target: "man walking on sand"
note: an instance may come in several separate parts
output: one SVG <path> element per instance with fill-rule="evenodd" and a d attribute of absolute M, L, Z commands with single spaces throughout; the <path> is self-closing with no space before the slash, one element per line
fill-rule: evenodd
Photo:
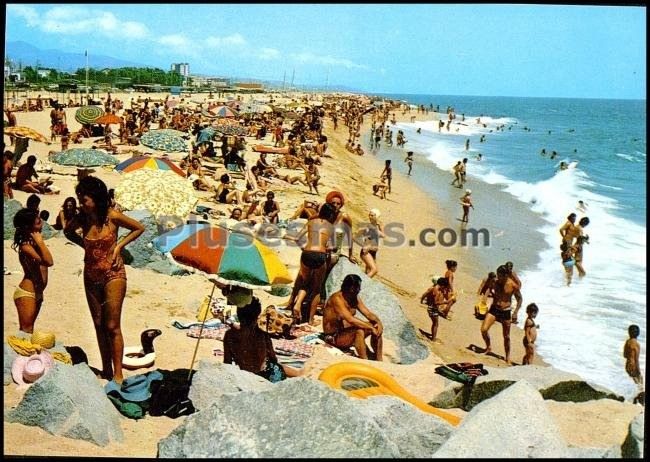
<path fill-rule="evenodd" d="M 496 320 L 501 323 L 503 332 L 505 356 L 506 363 L 511 364 L 510 357 L 510 329 L 511 323 L 517 323 L 517 314 L 522 304 L 522 298 L 518 284 L 513 280 L 508 277 L 508 271 L 506 267 L 502 265 L 497 268 L 497 280 L 494 285 L 493 294 L 493 302 L 481 326 L 481 334 L 486 344 L 485 354 L 491 353 L 491 343 L 489 333 L 490 328 Z M 511 314 L 511 305 L 513 294 L 517 303 L 515 310 Z"/>

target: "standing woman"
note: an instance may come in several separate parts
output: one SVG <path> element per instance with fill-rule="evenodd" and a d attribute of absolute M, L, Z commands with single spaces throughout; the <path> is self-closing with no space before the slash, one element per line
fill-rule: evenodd
<path fill-rule="evenodd" d="M 457 269 L 457 262 L 454 260 L 446 260 L 445 263 L 447 269 L 444 276 L 448 282 L 448 286 L 447 286 L 449 294 L 447 298 L 448 298 L 448 302 L 444 310 L 441 310 L 441 315 L 447 319 L 451 320 L 450 314 L 451 308 L 457 300 L 457 294 L 454 288 L 454 274 Z"/>
<path fill-rule="evenodd" d="M 369 224 L 360 230 L 358 234 L 362 237 L 360 256 L 365 265 L 365 272 L 368 277 L 372 278 L 377 274 L 378 270 L 376 262 L 379 240 L 380 237 L 384 237 L 383 228 L 381 224 L 378 220 L 381 214 L 378 209 L 373 208 L 369 212 Z"/>
<path fill-rule="evenodd" d="M 18 211 L 14 217 L 13 224 L 16 229 L 12 248 L 18 251 L 19 260 L 23 269 L 24 277 L 14 292 L 13 297 L 18 313 L 20 331 L 27 333 L 33 333 L 34 325 L 43 302 L 43 293 L 48 281 L 48 267 L 53 266 L 53 258 L 43 239 L 41 232 L 43 224 L 38 212 L 32 209 L 25 208 Z"/>
<path fill-rule="evenodd" d="M 110 207 L 110 200 L 107 188 L 103 181 L 93 176 L 87 176 L 79 181 L 75 190 L 80 206 L 80 214 L 68 223 L 67 231 L 75 231 L 81 229 L 85 252 L 84 263 L 84 283 L 87 300 L 95 328 L 102 361 L 102 377 L 120 384 L 123 380 L 122 367 L 123 350 L 124 346 L 120 323 L 122 307 L 126 291 L 126 273 L 121 254 L 123 248 L 142 234 L 145 227 L 135 220 Z M 131 232 L 118 241 L 118 233 L 119 227 L 127 228 Z"/>

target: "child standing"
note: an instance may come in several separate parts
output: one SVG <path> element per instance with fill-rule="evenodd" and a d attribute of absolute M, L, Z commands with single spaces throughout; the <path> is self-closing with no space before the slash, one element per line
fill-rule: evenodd
<path fill-rule="evenodd" d="M 538 313 L 539 309 L 535 303 L 531 303 L 526 307 L 527 317 L 524 326 L 524 330 L 523 345 L 525 349 L 525 354 L 522 361 L 522 365 L 529 365 L 533 363 L 535 348 L 534 344 L 536 340 L 538 327 L 535 323 L 534 320 Z"/>
<path fill-rule="evenodd" d="M 628 374 L 637 386 L 640 392 L 643 392 L 643 380 L 639 365 L 640 349 L 640 345 L 637 339 L 640 333 L 640 328 L 636 325 L 630 325 L 628 329 L 629 336 L 624 345 L 623 355 L 626 360 L 625 369 Z"/>
<path fill-rule="evenodd" d="M 413 163 L 413 151 L 408 151 L 407 154 L 407 156 L 404 161 L 407 163 L 408 167 L 408 176 L 412 175 L 411 174 Z"/>

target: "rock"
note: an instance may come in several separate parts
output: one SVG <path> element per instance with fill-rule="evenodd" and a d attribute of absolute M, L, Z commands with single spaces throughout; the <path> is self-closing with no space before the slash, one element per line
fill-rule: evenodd
<path fill-rule="evenodd" d="M 4 385 L 10 385 L 13 381 L 11 373 L 11 368 L 13 363 L 15 359 L 19 355 L 6 343 L 4 343 Z"/>
<path fill-rule="evenodd" d="M 27 390 L 22 400 L 15 409 L 6 413 L 6 421 L 41 427 L 53 435 L 88 441 L 100 446 L 107 446 L 111 441 L 123 441 L 123 433 L 120 424 L 120 414 L 106 396 L 102 387 L 93 373 L 86 364 L 70 366 L 55 361 L 55 366 Z"/>
<path fill-rule="evenodd" d="M 628 434 L 621 447 L 621 453 L 623 458 L 643 458 L 644 454 L 644 416 L 643 412 L 635 417 L 630 424 Z"/>
<path fill-rule="evenodd" d="M 610 448 L 591 448 L 569 447 L 568 450 L 568 455 L 567 457 L 572 459 L 581 458 L 597 459 L 598 458 L 621 458 L 620 448 L 614 446 Z"/>
<path fill-rule="evenodd" d="M 274 385 L 265 379 L 250 372 L 241 370 L 238 366 L 232 364 L 216 363 L 207 362 L 202 360 L 198 362 L 197 370 L 192 379 L 189 397 L 197 411 L 208 408 L 211 404 L 215 402 L 220 395 L 227 393 L 238 393 L 244 391 L 257 392 L 271 389 Z"/>
<path fill-rule="evenodd" d="M 22 203 L 15 199 L 4 200 L 4 240 L 11 240 L 13 241 L 15 233 L 15 228 L 13 225 L 13 219 L 16 213 L 24 207 Z M 60 233 L 46 222 L 43 222 L 42 235 L 44 239 L 48 239 Z"/>
<path fill-rule="evenodd" d="M 354 400 L 320 382 L 302 378 L 294 378 L 275 384 L 269 391 L 229 393 L 219 396 L 211 406 L 190 416 L 178 427 L 158 443 L 158 458 L 293 458 L 298 457 L 369 458 L 398 457 L 398 451 L 395 445 L 390 443 L 376 423 L 365 416 L 350 402 Z"/>
<path fill-rule="evenodd" d="M 402 364 L 410 364 L 425 358 L 429 355 L 429 350 L 417 337 L 414 327 L 407 319 L 396 296 L 382 284 L 367 277 L 359 267 L 353 264 L 346 258 L 341 258 L 332 269 L 326 281 L 326 293 L 327 297 L 340 290 L 341 284 L 345 276 L 349 274 L 358 274 L 362 279 L 360 296 L 366 306 L 380 318 L 384 327 L 383 337 L 395 343 L 398 357 L 396 362 Z M 357 311 L 357 318 L 366 319 Z"/>
<path fill-rule="evenodd" d="M 138 221 L 145 226 L 145 230 L 139 238 L 129 244 L 122 252 L 125 263 L 137 268 L 147 267 L 158 272 L 169 275 L 176 275 L 189 274 L 189 272 L 172 262 L 159 251 L 151 244 L 152 240 L 160 234 L 158 223 L 153 215 L 146 210 L 125 211 L 126 215 Z M 131 232 L 128 229 L 120 228 L 119 233 L 120 238 Z"/>
<path fill-rule="evenodd" d="M 619 401 L 624 401 L 624 397 L 593 383 L 588 382 L 577 375 L 551 367 L 531 365 L 503 368 L 486 368 L 490 374 L 478 378 L 473 386 L 453 385 L 428 404 L 440 408 L 460 407 L 466 410 L 470 410 L 479 403 L 494 396 L 517 381 L 524 379 L 538 390 L 545 399 L 560 401 L 582 402 L 600 399 L 613 399 Z M 452 396 L 455 392 L 457 396 Z"/>
<path fill-rule="evenodd" d="M 449 438 L 432 457 L 436 458 L 537 458 L 568 457 L 569 453 L 567 446 L 562 437 L 539 392 L 525 380 L 521 380 L 492 398 L 477 405 L 463 420 L 460 426 L 455 429 Z"/>
<path fill-rule="evenodd" d="M 396 457 L 405 458 L 429 458 L 449 437 L 454 428 L 441 418 L 421 411 L 408 403 L 396 397 L 381 396 L 369 397 L 371 398 L 353 401 L 363 414 L 374 421 L 382 430 L 385 436 L 391 443 L 395 444 L 399 453 Z"/>

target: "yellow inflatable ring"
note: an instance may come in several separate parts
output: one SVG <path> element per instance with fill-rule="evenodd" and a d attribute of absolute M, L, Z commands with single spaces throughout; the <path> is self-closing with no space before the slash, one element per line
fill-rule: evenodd
<path fill-rule="evenodd" d="M 462 421 L 459 417 L 440 409 L 433 407 L 411 394 L 398 384 L 396 380 L 386 373 L 376 368 L 366 364 L 354 362 L 341 362 L 331 365 L 320 373 L 319 379 L 333 388 L 343 390 L 350 396 L 364 399 L 370 396 L 386 395 L 399 397 L 423 411 L 440 417 L 455 427 Z"/>

